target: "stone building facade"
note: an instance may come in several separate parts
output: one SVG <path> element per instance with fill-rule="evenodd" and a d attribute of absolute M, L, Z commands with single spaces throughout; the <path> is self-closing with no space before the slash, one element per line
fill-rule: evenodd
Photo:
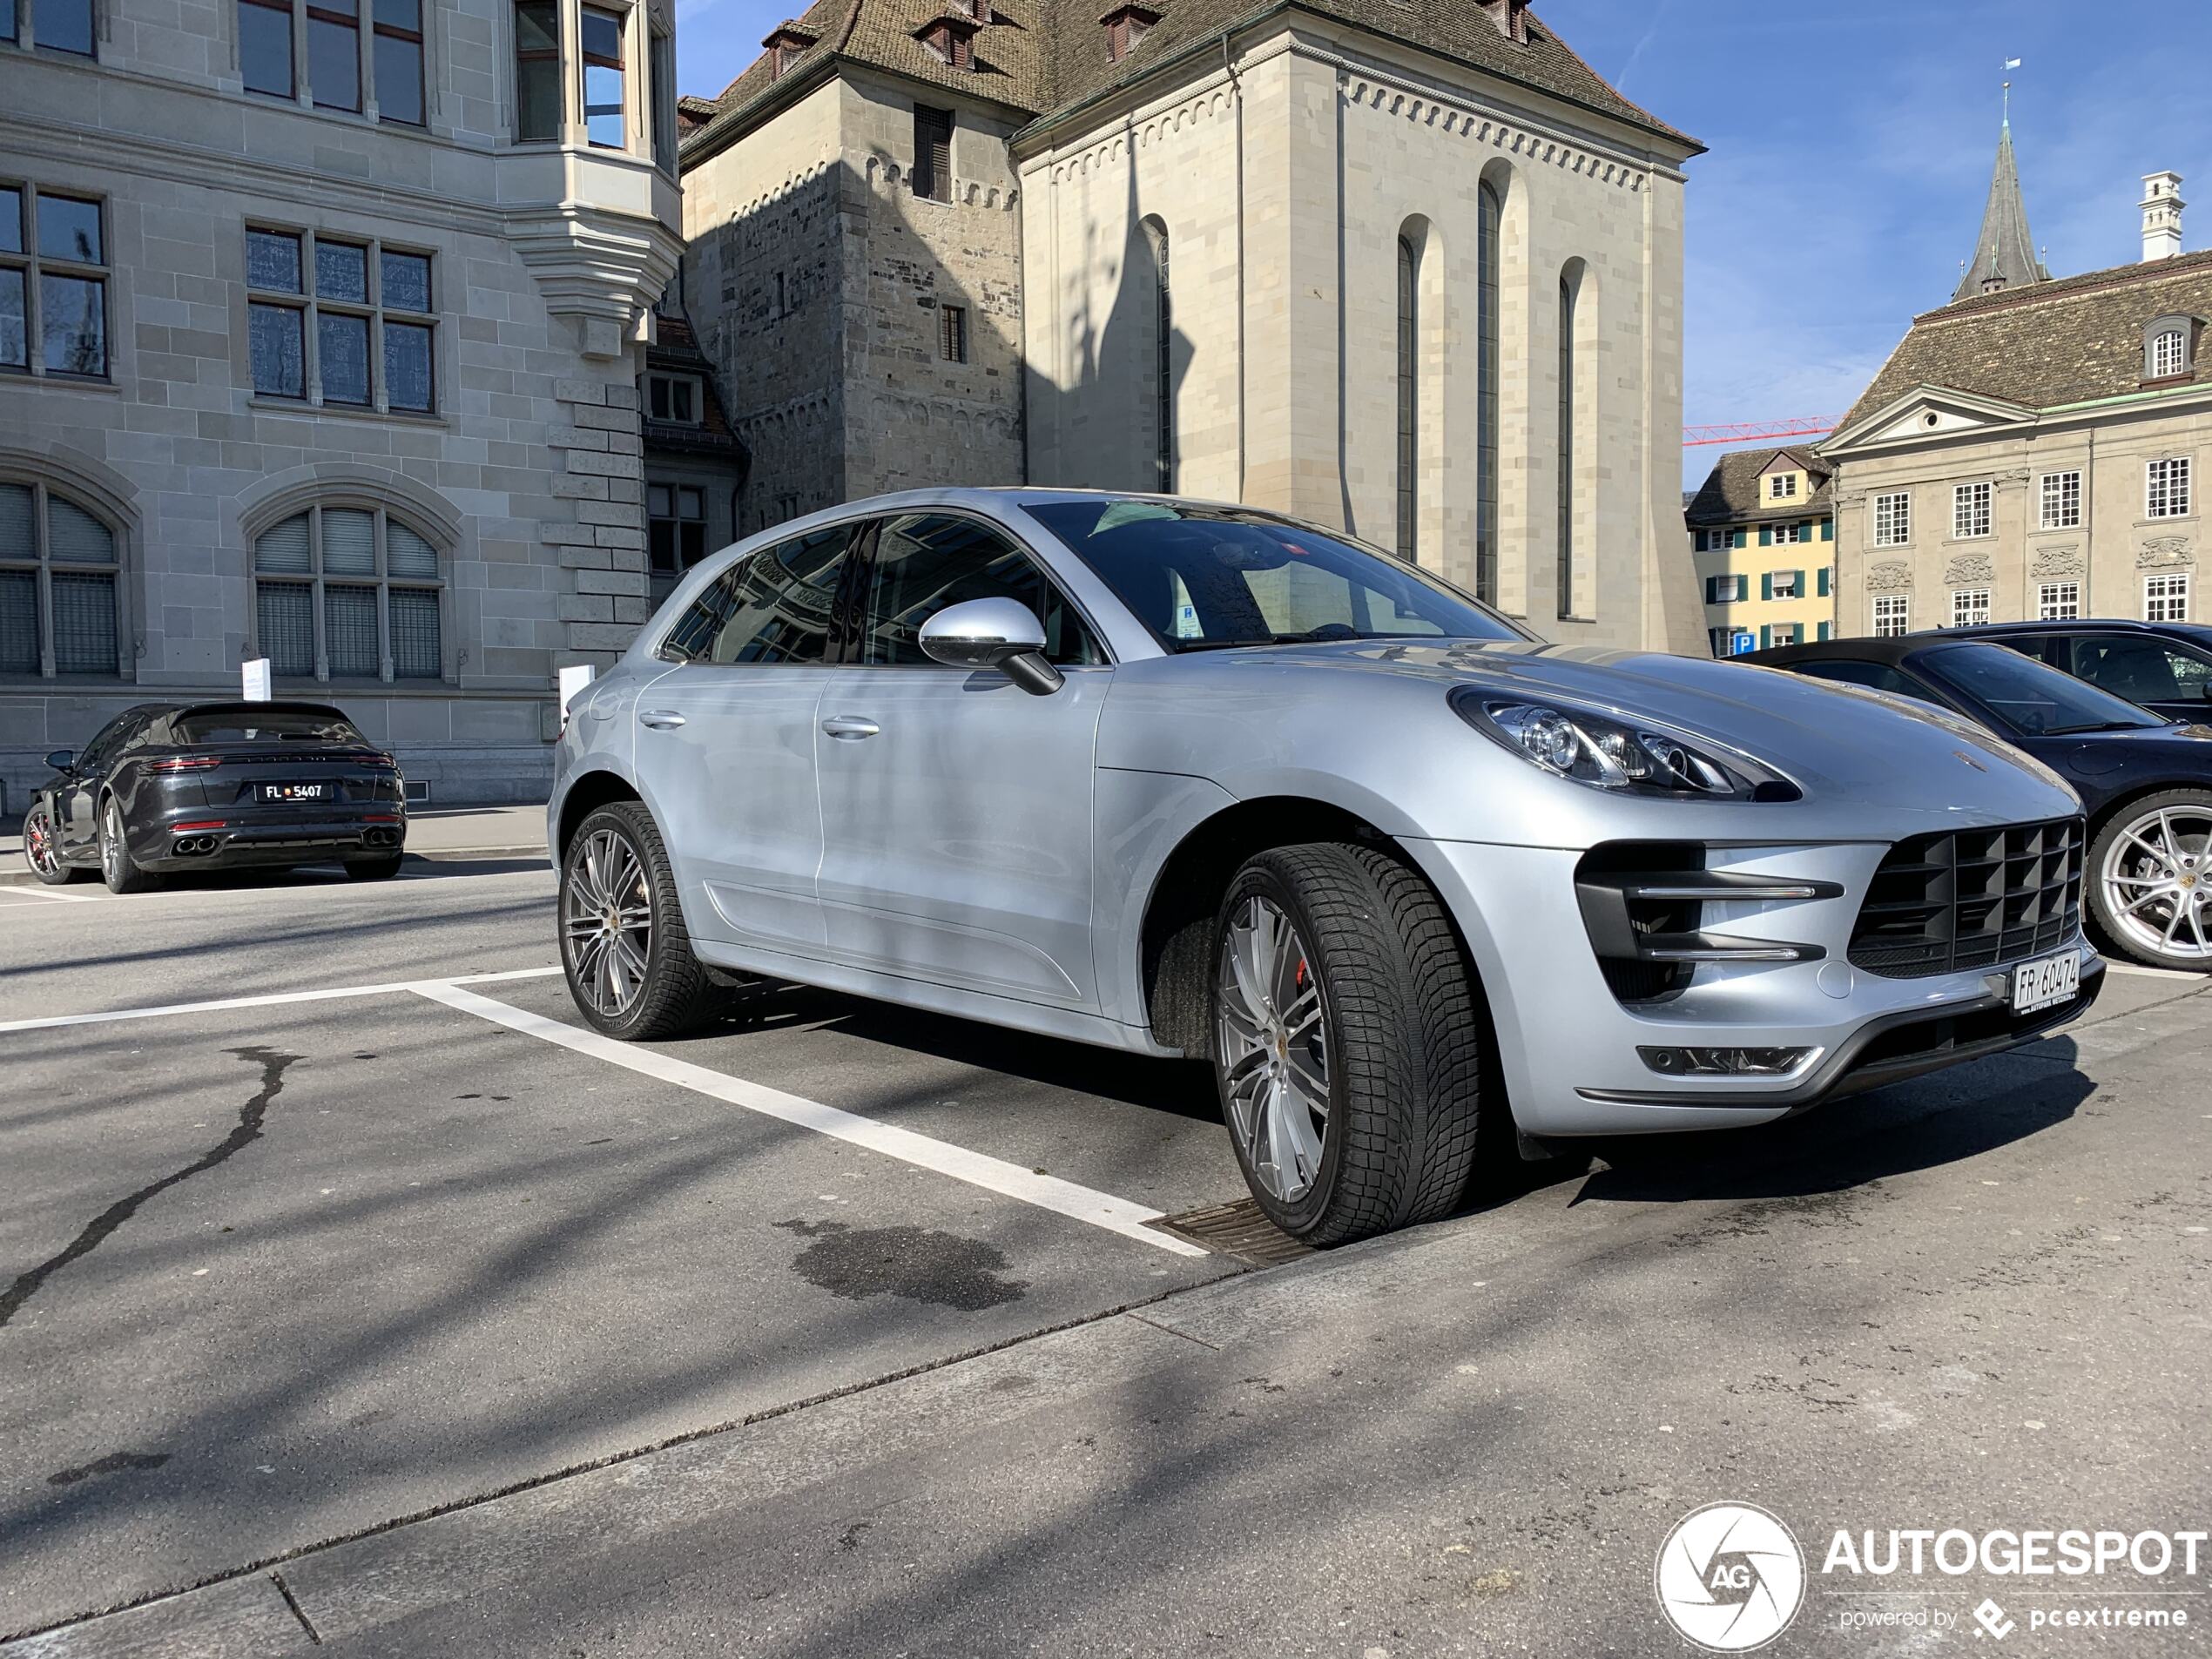
<path fill-rule="evenodd" d="M 2212 456 L 2211 253 L 2181 253 L 2179 178 L 2164 172 L 2146 179 L 2141 262 L 2052 280 L 2033 258 L 2006 132 L 1974 266 L 1953 303 L 1920 316 L 1818 455 L 1837 468 L 1836 632 L 1892 634 L 1979 622 L 2096 617 L 2171 621 L 2202 620 L 2208 602 L 2196 579 L 2206 547 L 2201 466 Z"/>
<path fill-rule="evenodd" d="M 1834 539 L 1831 467 L 1802 449 L 1786 448 L 1724 455 L 1683 507 L 1704 611 L 1710 647 L 1716 658 L 1830 638 L 1833 623 L 1832 566 Z"/>
<path fill-rule="evenodd" d="M 1288 509 L 1420 560 L 1564 641 L 1704 650 L 1702 615 L 1677 547 L 1683 164 L 1698 146 L 1610 89 L 1516 0 L 1293 0 L 1258 12 L 1224 0 L 1088 10 L 1040 0 L 824 0 L 779 30 L 684 145 L 689 304 L 751 457 L 740 519 L 747 531 L 855 495 L 921 482 L 1041 483 L 1171 490 Z"/>
<path fill-rule="evenodd" d="M 555 669 L 611 658 L 645 616 L 649 585 L 639 394 L 654 301 L 675 273 L 679 248 L 671 6 L 667 0 L 368 0 L 352 26 L 285 0 L 15 0 L 13 37 L 0 31 L 0 775 L 17 800 L 48 749 L 77 746 L 120 709 L 138 702 L 237 694 L 241 659 L 270 657 L 279 692 L 335 701 L 439 799 L 528 798 L 549 779 Z"/>

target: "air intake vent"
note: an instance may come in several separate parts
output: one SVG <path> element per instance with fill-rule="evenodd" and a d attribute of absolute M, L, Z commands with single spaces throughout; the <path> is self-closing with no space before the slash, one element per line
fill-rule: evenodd
<path fill-rule="evenodd" d="M 1883 859 L 1855 926 L 1848 958 L 1857 967 L 1881 977 L 1912 978 L 2001 967 L 2060 947 L 2079 928 L 2086 830 L 2077 817 L 2035 824 L 1929 835 L 1899 843 Z"/>

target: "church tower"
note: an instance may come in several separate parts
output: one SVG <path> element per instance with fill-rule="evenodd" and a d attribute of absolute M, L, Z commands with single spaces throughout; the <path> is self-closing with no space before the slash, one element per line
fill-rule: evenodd
<path fill-rule="evenodd" d="M 2048 279 L 2050 274 L 2035 255 L 2020 185 L 2008 118 L 2001 128 L 1992 182 L 1974 255 L 1953 294 L 1953 302 Z"/>

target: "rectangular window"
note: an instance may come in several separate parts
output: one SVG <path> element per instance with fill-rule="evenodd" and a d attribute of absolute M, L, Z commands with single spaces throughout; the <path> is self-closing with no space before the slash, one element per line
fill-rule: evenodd
<path fill-rule="evenodd" d="M 249 227 L 246 250 L 251 368 L 255 395 L 424 415 L 436 410 L 431 257 L 402 250 L 315 238 L 297 232 Z"/>
<path fill-rule="evenodd" d="M 586 5 L 581 14 L 582 70 L 582 105 L 588 142 L 596 146 L 619 149 L 626 148 L 624 38 L 624 17 L 620 14 Z"/>
<path fill-rule="evenodd" d="M 359 0 L 309 0 L 307 9 L 308 90 L 316 107 L 356 111 L 361 109 L 361 81 Z"/>
<path fill-rule="evenodd" d="M 91 379 L 107 374 L 107 273 L 105 263 L 104 203 L 98 199 L 53 193 L 13 184 L 0 185 L 0 368 Z"/>
<path fill-rule="evenodd" d="M 941 355 L 945 361 L 964 364 L 968 360 L 968 314 L 965 307 L 940 306 L 940 336 Z"/>
<path fill-rule="evenodd" d="M 1794 472 L 1772 475 L 1768 480 L 1769 488 L 1768 499 L 1777 501 L 1795 499 L 1798 489 L 1798 476 Z"/>
<path fill-rule="evenodd" d="M 2039 589 L 2038 615 L 2040 620 L 2073 620 L 2080 617 L 2080 583 L 2073 582 L 2042 583 Z"/>
<path fill-rule="evenodd" d="M 380 119 L 418 126 L 425 123 L 423 0 L 371 0 L 374 24 L 373 59 L 374 92 Z"/>
<path fill-rule="evenodd" d="M 18 27 L 17 15 L 17 0 L 0 0 L 0 40 L 13 44 L 18 40 Z"/>
<path fill-rule="evenodd" d="M 655 164 L 672 175 L 678 172 L 678 137 L 677 126 L 678 100 L 674 43 L 671 36 L 656 30 L 651 39 L 651 128 Z"/>
<path fill-rule="evenodd" d="M 1773 647 L 1787 646 L 1800 643 L 1798 625 L 1794 624 L 1777 624 L 1771 625 L 1768 631 L 1770 645 Z"/>
<path fill-rule="evenodd" d="M 1907 491 L 1876 495 L 1872 499 L 1872 546 L 1899 546 L 1908 543 L 1911 534 L 1910 496 Z"/>
<path fill-rule="evenodd" d="M 703 421 L 703 388 L 700 381 L 695 376 L 655 374 L 647 378 L 647 415 L 652 421 L 696 427 Z"/>
<path fill-rule="evenodd" d="M 2156 459 L 2147 462 L 2146 516 L 2154 518 L 2188 516 L 2191 509 L 2189 456 Z"/>
<path fill-rule="evenodd" d="M 516 8 L 516 135 L 519 141 L 548 141 L 560 138 L 563 121 L 559 15 L 556 0 L 523 0 Z"/>
<path fill-rule="evenodd" d="M 1770 597 L 1777 600 L 1794 600 L 1802 597 L 1800 590 L 1801 573 L 1793 570 L 1771 573 L 1769 578 Z"/>
<path fill-rule="evenodd" d="M 246 91 L 290 99 L 295 97 L 292 0 L 241 0 L 239 8 L 239 58 Z"/>
<path fill-rule="evenodd" d="M 0 38 L 18 40 L 22 17 L 28 17 L 32 25 L 37 47 L 88 57 L 96 55 L 92 0 L 36 0 L 35 10 L 28 0 L 0 0 Z"/>
<path fill-rule="evenodd" d="M 2080 500 L 2082 475 L 2078 469 L 2042 475 L 2039 486 L 2039 529 L 2052 529 L 2079 527 L 2081 522 Z"/>
<path fill-rule="evenodd" d="M 1910 599 L 1906 595 L 1883 595 L 1875 597 L 1872 603 L 1872 633 L 1878 637 L 1902 636 L 1910 631 Z"/>
<path fill-rule="evenodd" d="M 1793 545 L 1811 540 L 1808 526 L 1797 523 L 1770 526 L 1770 541 L 1773 545 Z"/>
<path fill-rule="evenodd" d="M 1988 536 L 1992 529 L 1992 485 L 1986 482 L 1954 486 L 1952 538 L 1959 539 Z"/>
<path fill-rule="evenodd" d="M 2189 577 L 2188 573 L 2147 577 L 2144 587 L 2144 619 L 2150 622 L 2178 623 L 2188 621 Z"/>
<path fill-rule="evenodd" d="M 1953 590 L 1952 596 L 1951 625 L 1955 628 L 1988 623 L 1991 616 L 1991 596 L 1988 589 Z"/>
<path fill-rule="evenodd" d="M 696 485 L 652 484 L 646 490 L 649 531 L 649 568 L 655 600 L 664 597 L 683 573 L 701 560 L 707 551 L 705 491 Z"/>
<path fill-rule="evenodd" d="M 914 163 L 912 177 L 913 192 L 917 198 L 943 202 L 951 200 L 951 137 L 954 120 L 951 111 L 917 105 L 914 111 Z"/>

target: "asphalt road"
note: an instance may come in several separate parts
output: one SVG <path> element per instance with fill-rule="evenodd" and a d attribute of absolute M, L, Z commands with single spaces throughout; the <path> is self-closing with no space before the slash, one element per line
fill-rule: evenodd
<path fill-rule="evenodd" d="M 2026 1651 L 2194 1652 L 2212 1617 L 2205 1576 L 1851 1578 L 1817 1571 L 1837 1528 L 2202 1528 L 2212 1524 L 2203 1426 L 2212 1214 L 2212 1003 L 2196 980 L 2117 974 L 2090 1021 L 2033 1049 L 1746 1134 L 1606 1149 L 1595 1163 L 1546 1166 L 1490 1205 L 1409 1235 L 1261 1269 L 1149 1226 L 1242 1196 L 1204 1074 L 795 990 L 760 995 L 712 1035 L 644 1050 L 601 1043 L 574 1024 L 551 962 L 544 868 L 450 864 L 372 887 L 314 873 L 113 900 L 90 887 L 0 896 L 0 1633 L 10 1654 L 1190 1654 L 1683 1653 L 1652 1588 L 1659 1543 L 1690 1509 L 1727 1499 L 1772 1510 L 1812 1555 L 1805 1598 L 1775 1654 L 1981 1651 L 1972 1609 L 1993 1601 Z M 2108 1608 L 2187 1614 L 2179 1629 L 2035 1629 L 2031 1616 Z"/>

